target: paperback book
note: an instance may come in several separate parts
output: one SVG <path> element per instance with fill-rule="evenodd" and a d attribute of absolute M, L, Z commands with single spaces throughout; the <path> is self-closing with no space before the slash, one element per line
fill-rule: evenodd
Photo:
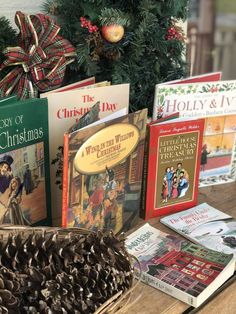
<path fill-rule="evenodd" d="M 64 87 L 49 93 L 41 94 L 42 98 L 47 97 L 48 101 L 49 131 L 50 153 L 50 158 L 51 164 L 50 168 L 51 192 L 52 197 L 51 199 L 54 224 L 60 225 L 61 221 L 61 206 L 62 194 L 61 190 L 62 176 L 62 165 L 61 156 L 63 145 L 63 137 L 65 132 L 87 112 L 88 112 L 95 103 L 100 102 L 99 115 L 99 119 L 100 119 L 123 108 L 125 108 L 128 114 L 129 98 L 129 84 L 123 84 L 111 86 L 107 86 L 107 82 L 98 86 L 94 85 L 94 79 L 91 79 L 81 82 L 82 87 L 79 88 L 79 83 Z"/>
<path fill-rule="evenodd" d="M 233 255 L 226 254 L 208 249 L 175 236 L 164 233 L 148 224 L 146 224 L 127 237 L 126 242 L 126 247 L 129 253 L 135 256 L 139 261 L 141 265 L 142 275 L 142 281 L 194 307 L 198 307 L 206 300 L 229 278 L 234 274 L 234 262 Z M 139 267 L 137 263 L 134 265 L 136 275 L 139 276 Z"/>
<path fill-rule="evenodd" d="M 236 169 L 236 150 L 235 146 L 236 132 L 236 99 L 235 95 L 236 91 L 236 81 L 217 81 L 219 82 L 173 84 L 157 85 L 156 90 L 154 108 L 154 118 L 167 115 L 177 111 L 181 117 L 200 117 L 205 118 L 205 127 L 203 139 L 203 144 L 201 148 L 200 186 L 204 186 L 225 183 L 235 181 Z"/>
<path fill-rule="evenodd" d="M 93 111 L 93 109 L 96 113 L 96 105 L 78 124 L 74 125 L 64 137 L 64 151 L 62 223 L 63 227 L 81 227 L 94 230 L 108 230 L 112 229 L 116 233 L 120 231 L 129 229 L 135 222 L 139 215 L 143 160 L 144 151 L 147 109 L 127 115 L 124 109 L 97 122 L 84 126 L 85 121 L 95 121 Z"/>
<path fill-rule="evenodd" d="M 182 212 L 163 217 L 160 221 L 167 226 L 185 237 L 196 243 L 198 243 L 208 248 L 221 252 L 229 254 L 233 254 L 236 259 L 236 220 L 232 217 L 220 211 L 206 203 L 201 204 Z"/>
<path fill-rule="evenodd" d="M 164 120 L 160 119 L 153 123 L 149 124 L 149 144 L 148 165 L 146 191 L 146 206 L 142 210 L 142 218 L 147 219 L 185 209 L 196 205 L 197 201 L 198 183 L 200 163 L 203 130 L 204 128 L 204 119 L 177 119 L 169 120 L 157 123 Z"/>
<path fill-rule="evenodd" d="M 8 223 L 20 225 L 30 225 L 41 224 L 39 225 L 51 224 L 50 197 L 49 166 L 48 124 L 48 108 L 46 99 L 34 99 L 26 101 L 18 101 L 13 97 L 1 102 L 0 133 L 0 224 Z"/>

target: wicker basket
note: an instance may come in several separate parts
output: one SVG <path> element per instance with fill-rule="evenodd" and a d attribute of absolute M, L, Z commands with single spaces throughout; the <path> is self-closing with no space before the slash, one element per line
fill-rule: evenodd
<path fill-rule="evenodd" d="M 104 234 L 100 232 L 96 233 L 85 229 L 77 228 L 29 227 L 23 226 L 1 225 L 0 230 L 1 261 L 0 274 L 0 313 L 9 313 L 5 310 L 9 304 L 13 304 L 15 308 L 22 308 L 27 313 L 34 313 L 34 308 L 38 310 L 37 306 L 41 306 L 41 313 L 45 313 L 52 307 L 64 307 L 66 312 L 60 313 L 76 313 L 76 304 L 78 307 L 78 313 L 94 313 L 98 314 L 111 313 L 125 313 L 130 306 L 132 293 L 139 282 L 134 280 L 134 274 L 132 264 L 135 258 L 127 254 L 124 245 L 124 238 L 115 236 L 112 232 Z M 98 292 L 102 293 L 100 302 Z M 14 290 L 14 285 L 18 287 Z"/>

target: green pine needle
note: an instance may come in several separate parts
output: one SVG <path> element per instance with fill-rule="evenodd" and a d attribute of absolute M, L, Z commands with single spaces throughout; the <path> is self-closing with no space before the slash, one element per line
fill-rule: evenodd
<path fill-rule="evenodd" d="M 130 21 L 127 15 L 128 14 L 125 14 L 120 10 L 112 8 L 104 8 L 103 10 L 102 8 L 99 18 L 101 25 L 109 25 L 116 24 L 124 26 L 128 26 L 130 25 Z"/>

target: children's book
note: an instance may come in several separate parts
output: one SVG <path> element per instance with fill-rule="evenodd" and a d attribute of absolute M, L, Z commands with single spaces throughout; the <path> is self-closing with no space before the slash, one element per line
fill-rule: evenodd
<path fill-rule="evenodd" d="M 50 169 L 51 191 L 52 198 L 51 198 L 53 217 L 53 223 L 59 225 L 61 222 L 61 205 L 62 195 L 61 191 L 62 163 L 61 157 L 63 144 L 63 137 L 65 132 L 87 112 L 88 112 L 95 103 L 100 102 L 99 115 L 99 120 L 106 116 L 125 107 L 128 114 L 129 98 L 129 84 L 119 84 L 121 85 L 95 87 L 94 85 L 81 88 L 79 88 L 77 83 L 77 87 L 67 90 L 56 90 L 49 93 L 41 94 L 41 97 L 47 97 L 48 101 L 49 131 L 50 153 L 50 158 L 51 164 Z M 90 80 L 90 85 L 94 80 Z"/>
<path fill-rule="evenodd" d="M 142 177 L 145 136 L 147 113 L 147 109 L 126 115 L 125 108 L 101 120 L 96 119 L 94 112 L 99 112 L 96 108 L 97 105 L 85 116 L 65 134 L 64 139 L 63 195 L 62 216 L 62 225 L 65 227 L 81 227 L 94 230 L 112 230 L 116 233 L 130 228 L 135 222 L 139 215 Z M 89 121 L 95 122 L 89 125 Z"/>
<path fill-rule="evenodd" d="M 15 97 L 10 97 L 1 102 L 0 129 L 0 223 L 8 223 L 20 225 L 30 225 L 41 224 L 39 225 L 51 224 L 50 197 L 49 166 L 48 124 L 48 108 L 46 99 L 35 99 L 24 101 L 17 101 Z"/>
<path fill-rule="evenodd" d="M 232 217 L 220 211 L 206 203 L 201 204 L 182 212 L 163 217 L 160 221 L 167 226 L 187 238 L 196 243 L 198 243 L 206 247 L 217 251 L 222 252 L 229 254 L 233 254 L 236 259 L 236 220 Z"/>
<path fill-rule="evenodd" d="M 235 262 L 232 255 L 222 253 L 211 250 L 169 234 L 164 233 L 148 224 L 146 224 L 128 236 L 125 243 L 128 252 L 136 257 L 140 261 L 142 273 L 141 278 L 143 282 L 156 288 L 194 307 L 198 307 L 206 300 L 229 278 L 233 275 Z M 136 277 L 140 274 L 138 263 L 134 264 Z"/>
<path fill-rule="evenodd" d="M 176 119 L 164 121 L 165 119 L 163 118 L 159 120 L 165 122 L 156 122 L 149 124 L 149 148 L 146 193 L 146 206 L 142 210 L 142 218 L 147 219 L 185 209 L 193 206 L 197 204 L 198 183 L 200 163 L 202 140 L 204 125 L 204 119 Z"/>
<path fill-rule="evenodd" d="M 201 152 L 200 186 L 204 186 L 225 183 L 235 181 L 236 171 L 236 149 L 235 145 L 236 133 L 236 81 L 220 81 L 218 82 L 173 84 L 157 85 L 156 90 L 154 108 L 154 116 L 155 118 L 167 115 L 177 111 L 181 117 L 188 117 L 205 118 L 205 127 L 203 141 Z"/>

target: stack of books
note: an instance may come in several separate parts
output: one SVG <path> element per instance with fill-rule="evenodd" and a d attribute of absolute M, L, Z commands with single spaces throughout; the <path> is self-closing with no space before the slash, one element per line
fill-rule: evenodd
<path fill-rule="evenodd" d="M 221 73 L 215 73 L 178 81 L 168 82 L 156 86 L 153 120 L 148 126 L 148 154 L 145 161 L 145 182 L 143 190 L 142 217 L 146 219 L 166 215 L 159 221 L 189 240 L 161 232 L 147 223 L 127 237 L 126 244 L 129 253 L 136 256 L 140 262 L 142 273 L 142 281 L 192 306 L 197 307 L 207 300 L 214 292 L 234 274 L 236 251 L 236 222 L 234 218 L 212 207 L 206 203 L 197 205 L 198 188 L 218 184 L 223 184 L 235 181 L 236 147 L 236 81 L 220 81 Z M 139 274 L 139 267 L 137 263 L 134 268 Z"/>
<path fill-rule="evenodd" d="M 95 231 L 100 230 L 112 230 L 116 233 L 127 231 L 134 226 L 140 215 L 144 220 L 165 215 L 170 215 L 161 218 L 161 222 L 187 238 L 188 240 L 164 233 L 147 224 L 128 236 L 126 242 L 127 250 L 139 259 L 143 275 L 143 281 L 195 307 L 200 305 L 234 273 L 236 251 L 236 223 L 233 218 L 205 204 L 197 205 L 198 187 L 233 182 L 236 178 L 236 96 L 236 81 L 220 81 L 221 73 L 215 73 L 156 85 L 153 119 L 147 123 L 147 109 L 129 113 L 129 84 L 112 85 L 108 82 L 96 83 L 94 77 L 42 94 L 40 99 L 18 101 L 14 96 L 0 100 L 1 111 L 0 128 L 0 222 L 26 225 L 47 224 L 63 225 L 63 227 L 81 227 Z"/>

